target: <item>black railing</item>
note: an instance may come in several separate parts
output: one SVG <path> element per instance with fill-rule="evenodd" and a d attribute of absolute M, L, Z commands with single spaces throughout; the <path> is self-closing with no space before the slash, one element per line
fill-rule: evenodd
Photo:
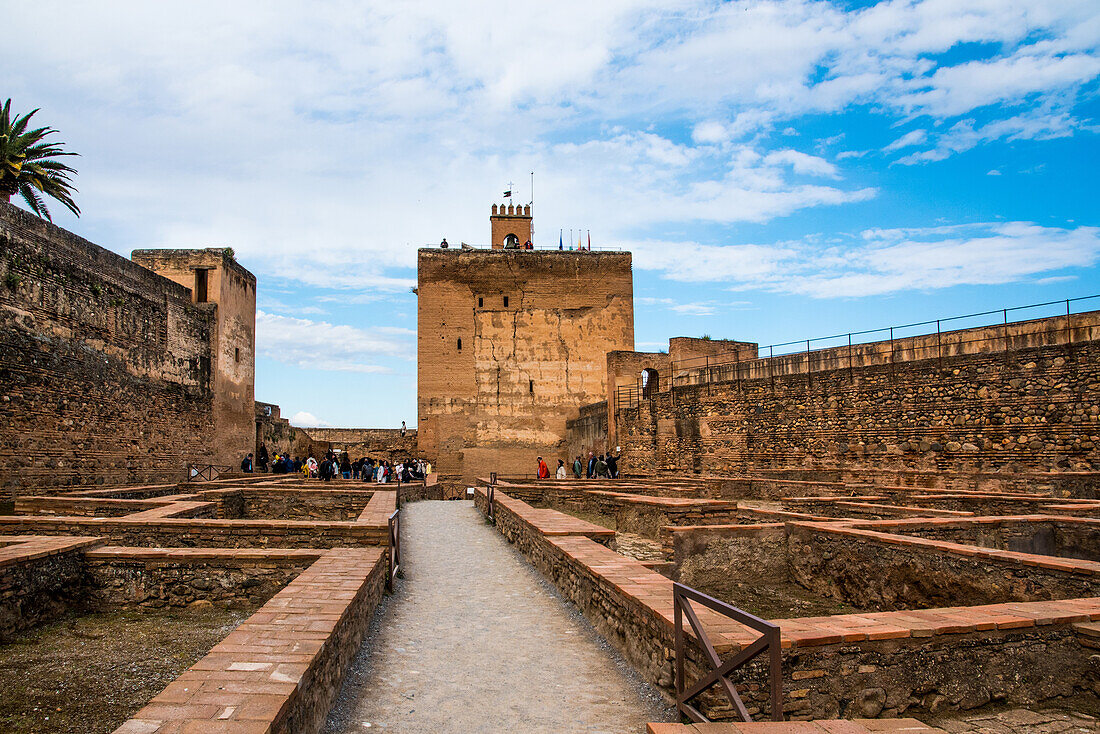
<path fill-rule="evenodd" d="M 490 482 L 487 488 L 487 517 L 489 521 L 495 524 L 494 506 L 495 492 L 497 480 L 497 472 L 490 472 Z"/>
<path fill-rule="evenodd" d="M 742 721 L 751 722 L 751 717 L 729 675 L 766 651 L 769 653 L 769 681 L 770 715 L 772 721 L 783 721 L 781 640 L 780 627 L 679 583 L 673 582 L 676 668 L 675 684 L 678 710 L 695 722 L 706 723 L 710 721 L 691 701 L 713 686 L 719 685 Z M 723 662 L 711 642 L 693 607 L 693 601 L 762 633 L 760 637 Z M 709 670 L 688 688 L 685 678 L 686 651 L 682 619 L 685 615 L 709 664 Z"/>

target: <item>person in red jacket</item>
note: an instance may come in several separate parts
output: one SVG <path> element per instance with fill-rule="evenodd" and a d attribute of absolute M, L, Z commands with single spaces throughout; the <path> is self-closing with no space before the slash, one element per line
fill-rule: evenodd
<path fill-rule="evenodd" d="M 550 472 L 548 466 L 540 455 L 537 460 L 538 461 L 537 476 L 540 479 L 548 479 L 550 476 Z"/>

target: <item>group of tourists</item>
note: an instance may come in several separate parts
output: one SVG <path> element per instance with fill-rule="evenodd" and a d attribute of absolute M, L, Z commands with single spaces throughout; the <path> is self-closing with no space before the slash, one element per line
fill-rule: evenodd
<path fill-rule="evenodd" d="M 405 482 L 424 479 L 432 470 L 430 462 L 420 459 L 409 458 L 395 462 L 367 457 L 352 460 L 347 452 L 328 450 L 319 463 L 312 455 L 306 458 L 294 457 L 276 452 L 273 456 L 269 457 L 266 447 L 262 443 L 253 464 L 253 454 L 249 453 L 241 463 L 242 472 L 267 472 L 270 460 L 270 471 L 274 474 L 300 474 L 305 478 L 318 478 L 325 482 L 338 478 L 380 483 Z"/>
<path fill-rule="evenodd" d="M 579 479 L 583 476 L 588 479 L 600 478 L 615 479 L 619 478 L 618 462 L 622 453 L 611 453 L 596 455 L 590 451 L 586 463 L 582 461 L 583 457 L 579 455 L 575 458 L 571 468 L 574 479 Z M 537 479 L 550 479 L 550 469 L 540 455 L 537 459 Z M 556 479 L 563 480 L 568 478 L 569 472 L 563 459 L 559 459 L 555 475 Z M 616 452 L 620 452 L 620 448 L 616 447 Z"/>

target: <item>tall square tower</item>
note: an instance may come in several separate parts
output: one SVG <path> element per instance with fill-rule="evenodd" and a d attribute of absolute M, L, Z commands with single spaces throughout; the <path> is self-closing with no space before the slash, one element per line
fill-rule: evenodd
<path fill-rule="evenodd" d="M 620 252 L 503 249 L 504 235 L 519 233 L 509 229 L 497 243 L 499 213 L 494 206 L 492 250 L 421 249 L 418 254 L 418 444 L 423 454 L 434 459 L 444 481 L 470 480 L 494 470 L 502 474 L 533 474 L 537 455 L 542 455 L 552 467 L 556 458 L 565 458 L 566 421 L 576 417 L 581 406 L 606 399 L 606 352 L 634 349 L 631 253 Z M 531 222 L 529 206 L 516 217 Z"/>

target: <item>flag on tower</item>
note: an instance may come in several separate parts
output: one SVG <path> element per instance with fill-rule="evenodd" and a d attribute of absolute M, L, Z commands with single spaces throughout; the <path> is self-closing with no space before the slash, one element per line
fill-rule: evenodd
<path fill-rule="evenodd" d="M 506 190 L 505 190 L 502 197 L 509 198 L 512 196 L 512 192 L 510 188 Z"/>
<path fill-rule="evenodd" d="M 563 247 L 562 232 L 560 229 L 559 234 L 559 250 L 563 250 L 564 248 Z"/>
<path fill-rule="evenodd" d="M 590 229 L 588 232 L 588 251 L 591 251 L 591 242 Z"/>
<path fill-rule="evenodd" d="M 584 250 L 582 237 L 580 231 L 578 231 L 578 238 L 577 249 L 579 250 Z"/>

